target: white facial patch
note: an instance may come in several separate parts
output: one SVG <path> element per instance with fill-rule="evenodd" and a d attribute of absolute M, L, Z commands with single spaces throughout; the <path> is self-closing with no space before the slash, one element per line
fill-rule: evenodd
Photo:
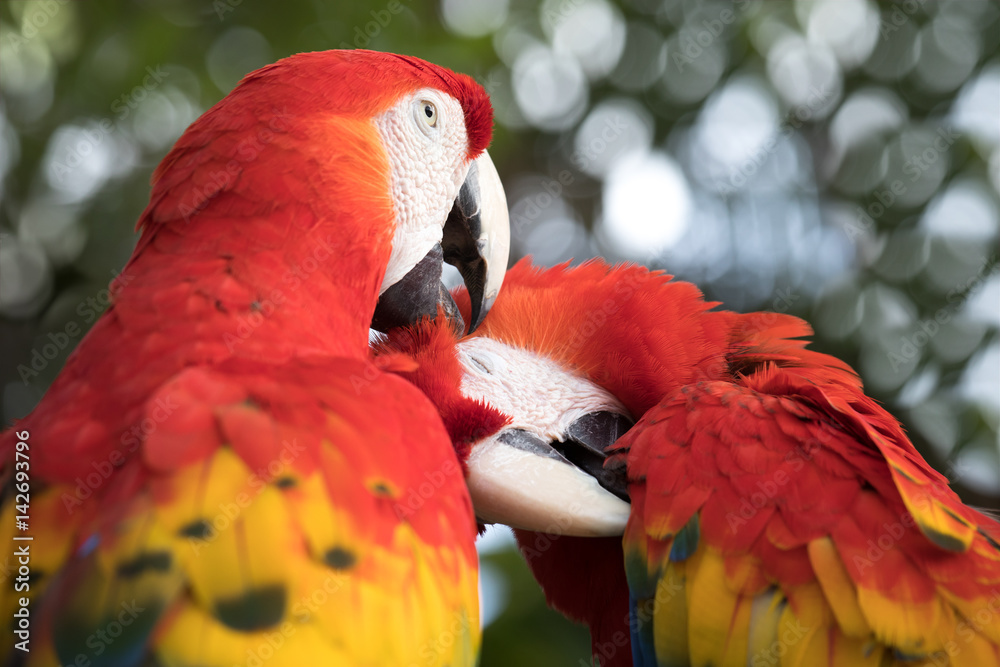
<path fill-rule="evenodd" d="M 386 149 L 391 170 L 390 180 L 396 215 L 396 224 L 390 259 L 380 290 L 380 294 L 404 277 L 442 239 L 444 224 L 468 172 L 469 164 L 466 160 L 468 145 L 464 112 L 458 100 L 438 90 L 425 88 L 408 95 L 373 121 Z"/>
<path fill-rule="evenodd" d="M 510 417 L 513 421 L 507 428 L 523 429 L 550 441 L 563 440 L 570 424 L 587 413 L 606 411 L 628 415 L 627 410 L 614 396 L 599 386 L 566 370 L 553 361 L 526 350 L 513 347 L 489 338 L 477 337 L 458 342 L 458 357 L 465 370 L 460 390 L 466 397 L 483 400 Z"/>
<path fill-rule="evenodd" d="M 598 480 L 564 459 L 509 444 L 498 434 L 474 444 L 467 461 L 467 482 L 478 520 L 488 523 L 503 523 L 514 528 L 575 536 L 609 536 L 622 534 L 630 515 L 630 505 L 600 486 Z M 571 423 L 588 413 L 607 411 L 628 414 L 620 402 L 600 387 L 564 369 L 553 361 L 481 336 L 458 343 L 458 357 L 465 370 L 461 391 L 468 398 L 482 399 L 511 417 L 513 422 L 501 434 L 515 429 L 526 431 L 546 441 L 564 440 Z"/>

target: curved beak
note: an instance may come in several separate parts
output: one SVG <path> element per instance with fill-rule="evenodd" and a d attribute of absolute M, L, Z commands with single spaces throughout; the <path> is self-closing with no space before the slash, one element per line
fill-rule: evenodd
<path fill-rule="evenodd" d="M 505 194 L 498 173 L 488 154 L 484 152 L 472 165 L 445 226 L 442 243 L 445 261 L 457 268 L 462 276 L 471 298 L 471 316 L 467 333 L 472 333 L 481 323 L 492 306 L 500 289 L 507 266 L 510 244 L 509 222 Z"/>
<path fill-rule="evenodd" d="M 408 325 L 424 317 L 435 318 L 439 305 L 460 334 L 465 330 L 465 323 L 453 299 L 441 281 L 442 262 L 447 262 L 458 269 L 468 290 L 472 306 L 468 334 L 475 330 L 489 311 L 500 289 L 507 266 L 510 243 L 509 221 L 505 195 L 497 172 L 488 154 L 485 150 L 471 165 L 443 229 L 443 237 L 413 269 L 381 294 L 371 325 L 373 329 L 384 332 L 394 327 Z"/>
<path fill-rule="evenodd" d="M 605 450 L 631 427 L 631 421 L 622 415 L 608 412 L 587 414 L 571 425 L 563 442 L 551 442 L 525 430 L 509 428 L 474 446 L 469 456 L 467 482 L 477 517 L 485 523 L 502 523 L 515 528 L 547 533 L 586 537 L 623 535 L 630 511 L 624 471 L 604 469 Z"/>

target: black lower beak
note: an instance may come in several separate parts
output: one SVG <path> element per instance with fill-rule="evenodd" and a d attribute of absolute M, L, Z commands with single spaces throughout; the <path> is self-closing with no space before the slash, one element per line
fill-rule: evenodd
<path fill-rule="evenodd" d="M 630 513 L 624 466 L 604 469 L 605 451 L 632 424 L 626 417 L 608 412 L 594 412 L 572 423 L 560 443 L 523 429 L 507 428 L 496 435 L 474 445 L 468 459 L 468 473 L 466 479 L 477 518 L 484 523 L 502 523 L 520 529 L 585 537 L 623 535 Z"/>
<path fill-rule="evenodd" d="M 424 317 L 433 319 L 437 316 L 439 304 L 460 336 L 464 327 L 464 322 L 455 302 L 441 280 L 443 256 L 442 245 L 438 243 L 415 267 L 400 280 L 384 291 L 380 297 L 370 327 L 384 333 L 395 327 L 406 326 Z"/>
<path fill-rule="evenodd" d="M 604 466 L 608 455 L 605 451 L 634 425 L 628 417 L 614 412 L 595 412 L 583 416 L 571 424 L 567 432 L 567 439 L 563 442 L 553 443 L 553 447 L 572 463 L 595 478 L 602 487 L 622 499 L 628 501 L 628 482 L 624 468 L 610 469 Z"/>
<path fill-rule="evenodd" d="M 578 468 L 597 480 L 600 486 L 625 501 L 629 501 L 627 477 L 623 468 L 609 469 L 604 466 L 607 455 L 606 450 L 634 424 L 627 416 L 611 412 L 595 412 L 583 416 L 570 425 L 564 441 L 548 441 L 522 429 L 508 429 L 497 438 L 506 445 L 544 457 L 562 461 Z"/>
<path fill-rule="evenodd" d="M 460 273 L 468 291 L 471 303 L 471 313 L 468 333 L 471 333 L 478 327 L 492 303 L 494 296 L 487 301 L 486 286 L 488 265 L 481 246 L 482 231 L 481 195 L 478 176 L 478 164 L 472 163 L 468 177 L 462 187 L 444 227 L 442 243 L 444 261 L 456 267 Z"/>
<path fill-rule="evenodd" d="M 471 310 L 468 333 L 472 333 L 480 324 L 492 305 L 501 286 L 507 263 L 509 248 L 509 228 L 505 195 L 495 168 L 487 154 L 483 154 L 472 162 L 443 228 L 441 241 L 401 279 L 382 291 L 370 326 L 383 333 L 394 327 L 410 325 L 422 318 L 436 318 L 440 306 L 459 334 L 463 333 L 465 324 L 453 299 L 441 282 L 442 261 L 454 265 L 462 276 L 470 296 Z"/>

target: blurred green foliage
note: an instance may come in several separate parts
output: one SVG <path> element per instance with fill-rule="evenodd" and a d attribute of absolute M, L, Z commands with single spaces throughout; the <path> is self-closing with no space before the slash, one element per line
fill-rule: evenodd
<path fill-rule="evenodd" d="M 1000 335 L 1000 277 L 996 268 L 1000 190 L 1000 6 L 987 0 L 876 2 L 845 0 L 698 2 L 683 0 L 500 0 L 391 0 L 357 3 L 298 0 L 272 4 L 242 0 L 110 0 L 84 3 L 40 0 L 0 4 L 0 383 L 5 422 L 29 412 L 106 302 L 106 285 L 127 260 L 135 240 L 134 223 L 147 202 L 150 173 L 185 127 L 232 88 L 243 74 L 294 52 L 361 46 L 415 55 L 475 76 L 493 95 L 498 120 L 492 154 L 509 192 L 515 257 L 532 252 L 544 263 L 595 256 L 641 261 L 695 282 L 711 297 L 739 309 L 776 309 L 803 316 L 817 327 L 815 347 L 843 358 L 860 370 L 870 391 L 903 420 L 919 448 L 970 503 L 1000 507 Z M 507 548 L 483 557 L 499 577 L 505 608 L 485 632 L 483 665 L 576 665 L 587 656 L 586 632 L 544 608 L 544 601 L 518 556 Z"/>
<path fill-rule="evenodd" d="M 570 623 L 546 607 L 543 593 L 529 573 L 519 553 L 511 548 L 482 556 L 481 561 L 486 566 L 493 566 L 506 583 L 505 600 L 501 613 L 487 628 L 484 634 L 480 665 L 484 667 L 504 667 L 512 665 L 587 665 L 590 661 L 590 647 L 589 632 L 583 626 Z"/>

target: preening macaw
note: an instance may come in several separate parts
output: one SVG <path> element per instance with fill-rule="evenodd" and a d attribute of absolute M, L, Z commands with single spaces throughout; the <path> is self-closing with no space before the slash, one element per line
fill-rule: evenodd
<path fill-rule="evenodd" d="M 442 259 L 457 264 L 474 296 L 466 323 L 477 327 L 500 287 L 508 253 L 507 212 L 497 175 L 485 151 L 492 134 L 492 109 L 486 92 L 470 78 L 414 58 L 366 51 L 331 51 L 296 55 L 252 73 L 185 132 L 154 173 L 150 204 L 137 224 L 142 234 L 110 308 L 82 341 L 35 411 L 2 436 L 4 493 L 0 529 L 9 572 L 0 597 L 5 627 L 0 657 L 36 665 L 473 665 L 479 646 L 475 522 L 459 463 L 436 409 L 414 386 L 370 363 L 368 327 L 386 328 L 457 310 L 440 281 Z"/>
<path fill-rule="evenodd" d="M 1000 525 L 960 501 L 943 478 L 919 456 L 895 419 L 862 392 L 860 380 L 844 362 L 806 349 L 809 326 L 795 317 L 773 313 L 740 314 L 714 310 L 694 286 L 636 266 L 611 268 L 599 262 L 540 271 L 522 261 L 508 272 L 502 292 L 484 326 L 455 346 L 447 331 L 432 326 L 393 336 L 391 344 L 410 353 L 422 366 L 406 374 L 434 400 L 448 421 L 455 394 L 484 400 L 505 415 L 507 423 L 462 444 L 473 502 L 486 518 L 514 526 L 521 548 L 553 607 L 591 626 L 594 654 L 603 666 L 697 666 L 1000 665 Z M 589 470 L 611 494 L 626 489 L 631 505 L 623 538 L 578 538 L 536 533 L 612 533 L 618 510 L 607 509 L 607 523 L 560 519 L 560 504 L 575 518 L 595 502 L 579 498 L 571 484 L 547 485 L 545 467 L 561 460 L 564 478 Z M 582 449 L 572 427 L 573 404 L 588 413 L 599 411 Z M 553 413 L 570 423 L 542 433 L 532 424 L 553 422 Z M 534 495 L 543 510 L 523 511 Z M 614 444 L 613 439 L 634 420 L 638 423 Z"/>

